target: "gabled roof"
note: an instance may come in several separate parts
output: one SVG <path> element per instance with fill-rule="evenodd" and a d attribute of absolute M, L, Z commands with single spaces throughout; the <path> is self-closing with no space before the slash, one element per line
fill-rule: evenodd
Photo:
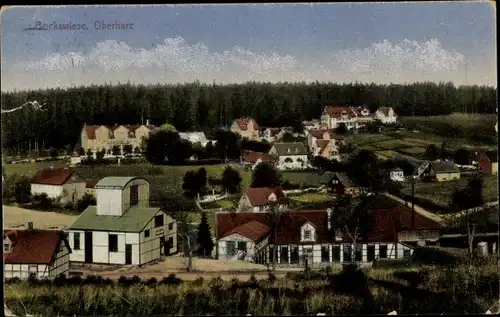
<path fill-rule="evenodd" d="M 323 153 L 323 152 L 326 148 L 330 142 L 330 140 L 316 140 L 316 147 L 319 149 L 319 153 Z"/>
<path fill-rule="evenodd" d="M 331 138 L 334 134 L 332 130 L 330 129 L 310 129 L 309 132 L 311 136 L 316 138 L 317 139 L 323 139 L 324 132 L 329 133 L 329 134 Z"/>
<path fill-rule="evenodd" d="M 271 194 L 275 195 L 278 203 L 286 203 L 286 197 L 284 193 L 280 187 L 272 188 L 267 187 L 255 188 L 248 187 L 245 192 L 252 206 L 264 206 L 269 203 L 268 199 Z"/>
<path fill-rule="evenodd" d="M 244 151 L 244 153 L 243 157 L 244 161 L 252 163 L 256 163 L 259 159 L 263 162 L 270 162 L 275 161 L 275 158 L 273 156 L 266 153 L 262 153 L 250 151 Z"/>
<path fill-rule="evenodd" d="M 141 232 L 144 228 L 160 210 L 160 208 L 136 207 L 131 207 L 121 216 L 101 215 L 97 215 L 97 206 L 90 206 L 70 225 L 69 230 L 88 230 L 103 231 L 126 232 Z"/>
<path fill-rule="evenodd" d="M 11 252 L 3 252 L 5 263 L 12 264 L 44 264 L 51 265 L 53 261 L 61 243 L 65 243 L 70 253 L 71 250 L 65 234 L 61 231 L 57 230 L 48 230 L 35 229 L 31 230 L 13 230 L 4 233 L 4 239 L 6 235 L 12 241 L 12 247 Z"/>
<path fill-rule="evenodd" d="M 133 137 L 133 133 L 139 128 L 143 126 L 149 129 L 150 130 L 154 129 L 156 127 L 153 125 L 132 124 L 134 125 L 114 125 L 110 126 L 106 125 L 84 125 L 84 130 L 86 134 L 89 139 L 94 139 L 96 138 L 95 131 L 101 127 L 107 128 L 106 129 L 110 132 L 109 136 L 110 138 L 114 138 L 112 132 L 118 128 L 122 126 L 124 127 L 132 133 L 131 135 L 128 135 Z"/>
<path fill-rule="evenodd" d="M 303 155 L 307 155 L 307 150 L 303 143 L 299 142 L 289 142 L 287 143 L 274 143 L 273 147 L 275 148 L 279 156 L 286 156 Z"/>
<path fill-rule="evenodd" d="M 393 107 L 381 107 L 377 110 L 381 113 L 386 117 L 390 116 L 389 115 L 389 113 L 392 108 Z"/>
<path fill-rule="evenodd" d="M 486 157 L 492 162 L 498 162 L 498 151 L 486 151 L 482 154 Z"/>
<path fill-rule="evenodd" d="M 354 111 L 352 107 L 344 106 L 326 106 L 324 109 L 324 113 L 328 114 L 330 117 L 335 118 L 340 118 L 343 112 L 344 113 L 350 118 L 354 118 L 358 116 L 357 115 L 355 111 Z"/>
<path fill-rule="evenodd" d="M 54 185 L 58 186 L 62 185 L 69 180 L 71 176 L 75 173 L 78 175 L 73 169 L 65 168 L 47 168 L 49 169 L 44 169 L 37 172 L 32 183 L 35 184 Z"/>
<path fill-rule="evenodd" d="M 293 244 L 300 243 L 300 229 L 304 223 L 309 222 L 316 228 L 316 243 L 324 243 L 329 241 L 329 234 L 327 224 L 327 212 L 324 210 L 304 210 L 300 211 L 291 211 L 283 214 L 279 225 L 276 231 L 277 237 L 277 244 Z M 218 240 L 227 235 L 228 232 L 245 224 L 258 222 L 267 227 L 271 227 L 271 223 L 267 214 L 263 213 L 257 213 L 247 212 L 241 213 L 221 212 L 216 214 L 216 236 Z"/>
<path fill-rule="evenodd" d="M 94 188 L 99 189 L 107 188 L 118 189 L 122 189 L 131 181 L 135 179 L 144 179 L 140 177 L 131 177 L 127 176 L 123 177 L 117 176 L 114 176 L 110 177 L 106 177 L 98 181 Z"/>
<path fill-rule="evenodd" d="M 98 180 L 92 179 L 94 180 L 86 180 L 86 188 L 92 189 L 96 187 L 94 186 L 100 181 Z"/>
<path fill-rule="evenodd" d="M 249 222 L 237 227 L 232 229 L 225 233 L 223 237 L 229 236 L 233 234 L 238 234 L 248 238 L 253 241 L 257 242 L 261 240 L 269 234 L 271 229 L 266 225 L 258 221 L 253 220 Z"/>
<path fill-rule="evenodd" d="M 450 161 L 431 161 L 430 164 L 431 168 L 435 170 L 437 174 L 438 173 L 455 173 L 460 172 L 458 168 L 454 162 Z"/>
<path fill-rule="evenodd" d="M 345 187 L 356 187 L 356 186 L 349 178 L 346 173 L 336 172 L 332 172 L 326 171 L 321 177 L 319 181 L 320 184 L 328 185 L 330 184 L 332 180 L 336 179 Z"/>
<path fill-rule="evenodd" d="M 240 130 L 245 131 L 248 129 L 248 124 L 251 122 L 253 122 L 253 126 L 254 130 L 258 130 L 259 128 L 256 121 L 252 118 L 248 117 L 244 118 L 240 118 L 235 120 L 235 121 L 240 129 Z"/>

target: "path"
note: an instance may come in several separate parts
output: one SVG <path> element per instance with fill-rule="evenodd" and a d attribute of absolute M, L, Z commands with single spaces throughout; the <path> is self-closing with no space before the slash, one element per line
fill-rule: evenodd
<path fill-rule="evenodd" d="M 446 224 L 446 220 L 442 217 L 441 216 L 426 210 L 418 205 L 414 204 L 414 208 L 416 212 L 423 216 L 440 223 L 442 224 Z M 402 199 L 390 194 L 386 193 L 384 193 L 385 196 L 395 201 L 407 206 L 411 206 L 411 202 L 408 202 Z"/>
<path fill-rule="evenodd" d="M 449 220 L 450 220 L 457 217 L 465 216 L 467 212 L 472 212 L 470 213 L 478 212 L 482 210 L 491 207 L 500 205 L 499 204 L 499 200 L 497 200 L 497 201 L 485 203 L 484 205 L 474 210 L 474 208 L 468 209 L 467 209 L 453 213 L 448 213 L 444 215 L 443 216 L 444 219 Z"/>

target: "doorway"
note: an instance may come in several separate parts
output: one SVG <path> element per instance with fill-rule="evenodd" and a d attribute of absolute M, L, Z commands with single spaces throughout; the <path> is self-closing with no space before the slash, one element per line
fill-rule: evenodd
<path fill-rule="evenodd" d="M 84 244 L 85 250 L 84 255 L 84 259 L 85 263 L 91 263 L 93 262 L 93 258 L 92 253 L 93 253 L 93 249 L 92 232 L 90 231 L 86 231 L 84 236 L 85 240 Z"/>
<path fill-rule="evenodd" d="M 130 244 L 126 244 L 125 253 L 125 264 L 132 264 L 132 245 Z"/>

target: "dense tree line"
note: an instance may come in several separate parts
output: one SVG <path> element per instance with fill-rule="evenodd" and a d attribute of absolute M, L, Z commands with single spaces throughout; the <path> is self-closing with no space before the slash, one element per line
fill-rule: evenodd
<path fill-rule="evenodd" d="M 202 130 L 212 136 L 217 128 L 230 125 L 233 119 L 242 116 L 253 116 L 261 126 L 293 126 L 299 120 L 307 120 L 319 117 L 325 105 L 367 105 L 372 111 L 381 106 L 392 106 L 399 115 L 436 115 L 457 112 L 482 113 L 494 113 L 496 106 L 496 89 L 490 87 L 468 86 L 455 87 L 450 83 L 418 83 L 410 85 L 340 84 L 324 83 L 280 83 L 276 84 L 251 82 L 239 85 L 210 85 L 195 83 L 180 85 L 160 85 L 148 86 L 127 84 L 116 86 L 107 85 L 76 88 L 13 92 L 3 92 L 1 96 L 2 109 L 9 109 L 17 106 L 28 100 L 35 100 L 46 105 L 47 111 L 39 112 L 27 109 L 15 114 L 2 115 L 3 148 L 32 147 L 37 142 L 39 147 L 61 149 L 79 142 L 82 124 L 135 124 L 147 119 L 154 124 L 160 125 L 166 122 L 173 124 L 179 131 Z"/>

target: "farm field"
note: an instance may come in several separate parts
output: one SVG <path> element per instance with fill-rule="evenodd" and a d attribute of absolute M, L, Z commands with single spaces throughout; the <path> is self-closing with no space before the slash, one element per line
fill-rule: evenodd
<path fill-rule="evenodd" d="M 467 183 L 468 179 L 464 177 L 458 180 L 443 182 L 419 182 L 415 184 L 415 197 L 425 199 L 430 201 L 438 206 L 449 207 L 451 201 L 451 197 L 454 190 L 463 186 Z M 484 189 L 483 193 L 486 202 L 490 202 L 498 200 L 498 182 L 497 175 L 488 175 L 484 177 Z M 405 184 L 403 190 L 404 194 L 411 195 L 411 184 Z"/>
<path fill-rule="evenodd" d="M 3 210 L 3 228 L 15 228 L 20 225 L 23 225 L 27 227 L 28 222 L 33 222 L 35 228 L 45 229 L 52 228 L 56 228 L 60 229 L 69 227 L 78 216 L 68 215 L 52 212 L 45 212 L 32 210 L 11 206 L 2 206 Z"/>

